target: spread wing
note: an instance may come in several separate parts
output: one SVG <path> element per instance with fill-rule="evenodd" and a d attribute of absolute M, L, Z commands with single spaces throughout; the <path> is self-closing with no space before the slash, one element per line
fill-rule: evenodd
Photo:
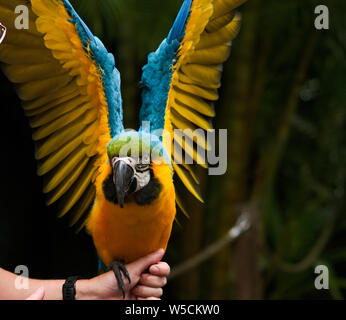
<path fill-rule="evenodd" d="M 122 104 L 120 90 L 120 75 L 114 64 L 114 58 L 107 51 L 99 39 L 95 38 L 67 0 L 0 0 L 0 20 L 7 28 L 7 34 L 0 48 L 0 59 L 3 71 L 10 81 L 16 85 L 17 92 L 23 103 L 23 107 L 33 129 L 33 138 L 36 143 L 36 158 L 38 162 L 38 174 L 44 177 L 44 192 L 48 194 L 48 205 L 60 200 L 61 206 L 60 217 L 73 210 L 72 224 L 76 223 L 92 204 L 95 192 L 92 182 L 98 172 L 99 165 L 107 160 L 106 146 L 111 138 L 123 130 L 122 115 Z M 16 29 L 14 21 L 19 15 L 15 13 L 15 8 L 20 5 L 25 5 L 29 10 L 29 29 Z"/>
<path fill-rule="evenodd" d="M 185 0 L 174 24 L 168 36 L 162 43 L 157 51 L 149 55 L 148 63 L 143 69 L 143 103 L 140 116 L 140 121 L 150 121 L 152 130 L 163 128 L 171 135 L 163 134 L 163 142 L 172 159 L 172 164 L 176 175 L 196 198 L 203 201 L 199 191 L 198 179 L 193 166 L 182 159 L 177 147 L 181 147 L 189 158 L 203 167 L 207 167 L 198 149 L 208 150 L 205 131 L 212 128 L 211 120 L 215 115 L 213 104 L 218 98 L 218 93 L 223 63 L 229 58 L 231 42 L 237 35 L 240 25 L 240 16 L 235 13 L 235 9 L 247 0 Z M 184 143 L 179 134 L 173 135 L 174 129 L 192 129 L 183 132 L 187 138 Z M 183 209 L 178 197 L 177 204 Z M 191 143 L 185 143 L 189 138 Z"/>

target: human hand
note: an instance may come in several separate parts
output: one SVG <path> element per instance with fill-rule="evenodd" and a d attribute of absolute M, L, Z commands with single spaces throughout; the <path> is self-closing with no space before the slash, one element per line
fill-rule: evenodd
<path fill-rule="evenodd" d="M 149 267 L 149 273 L 142 273 L 142 274 L 138 283 L 132 290 L 131 292 L 137 300 L 159 300 L 163 293 L 163 288 L 167 282 L 167 278 L 170 272 L 170 268 L 168 264 L 164 262 L 160 262 Z"/>
<path fill-rule="evenodd" d="M 40 288 L 34 292 L 31 296 L 30 296 L 25 300 L 44 300 L 45 294 L 45 289 L 42 287 Z"/>
<path fill-rule="evenodd" d="M 125 289 L 125 299 L 129 300 L 133 300 L 137 299 L 141 300 L 146 299 L 159 299 L 162 294 L 162 288 L 167 282 L 166 278 L 170 271 L 167 263 L 159 262 L 162 258 L 165 250 L 161 249 L 126 265 L 128 271 L 132 282 L 130 284 L 127 279 L 124 279 Z M 123 296 L 113 272 L 111 271 L 89 280 L 81 280 L 76 282 L 76 299 L 115 300 L 122 300 Z M 148 269 L 149 267 L 149 273 L 143 273 Z"/>

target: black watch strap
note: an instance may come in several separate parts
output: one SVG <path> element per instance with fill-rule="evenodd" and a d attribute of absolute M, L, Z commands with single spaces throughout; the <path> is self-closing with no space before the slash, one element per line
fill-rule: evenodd
<path fill-rule="evenodd" d="M 77 276 L 72 276 L 67 278 L 62 288 L 63 300 L 75 300 L 76 290 L 75 285 L 76 281 L 80 278 Z"/>

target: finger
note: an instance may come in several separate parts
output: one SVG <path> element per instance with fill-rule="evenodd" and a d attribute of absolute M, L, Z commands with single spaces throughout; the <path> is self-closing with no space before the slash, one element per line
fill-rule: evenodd
<path fill-rule="evenodd" d="M 131 263 L 132 264 L 127 265 L 127 268 L 131 274 L 131 272 L 136 272 L 138 275 L 143 273 L 148 267 L 154 264 L 155 264 L 161 260 L 164 254 L 164 251 L 165 250 L 161 249 L 154 252 Z"/>
<path fill-rule="evenodd" d="M 152 297 L 145 298 L 141 297 L 137 297 L 137 300 L 162 300 L 160 298 Z"/>
<path fill-rule="evenodd" d="M 26 299 L 27 300 L 43 300 L 45 295 L 45 289 L 42 287 L 40 288 L 34 292 L 31 296 Z"/>
<path fill-rule="evenodd" d="M 168 276 L 170 273 L 170 269 L 169 265 L 165 262 L 160 262 L 158 263 L 153 265 L 149 268 L 149 272 L 154 275 L 156 275 L 162 277 L 168 277 Z"/>
<path fill-rule="evenodd" d="M 150 297 L 154 297 L 158 298 L 162 296 L 163 292 L 162 288 L 153 288 L 141 285 L 137 285 L 134 289 L 130 292 L 136 296 L 137 296 L 145 298 Z"/>
<path fill-rule="evenodd" d="M 161 288 L 166 285 L 167 281 L 167 279 L 166 277 L 162 277 L 156 276 L 149 274 L 142 274 L 139 284 L 149 287 L 156 288 Z"/>

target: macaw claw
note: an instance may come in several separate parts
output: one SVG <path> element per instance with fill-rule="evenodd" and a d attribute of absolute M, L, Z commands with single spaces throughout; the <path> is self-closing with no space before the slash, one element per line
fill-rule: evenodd
<path fill-rule="evenodd" d="M 116 260 L 112 262 L 107 269 L 107 271 L 113 270 L 113 271 L 119 287 L 123 295 L 124 300 L 125 298 L 125 286 L 123 278 L 123 275 L 131 284 L 131 279 L 127 269 L 126 269 L 124 261 L 118 260 Z"/>

